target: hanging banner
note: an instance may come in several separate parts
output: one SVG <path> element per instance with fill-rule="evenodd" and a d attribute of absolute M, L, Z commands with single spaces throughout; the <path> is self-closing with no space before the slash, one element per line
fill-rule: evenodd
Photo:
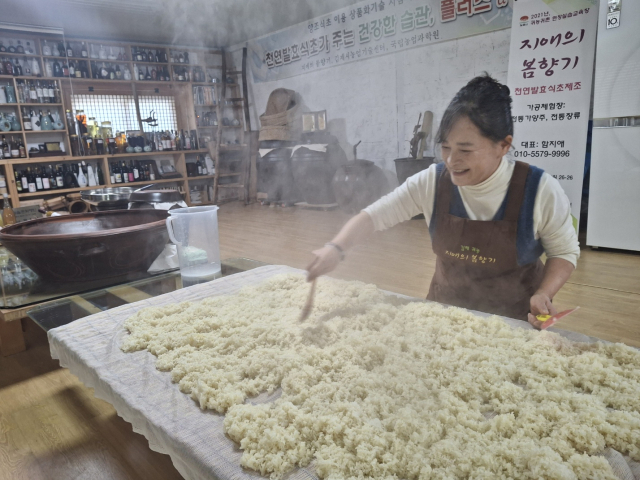
<path fill-rule="evenodd" d="M 407 49 L 511 27 L 512 10 L 508 0 L 382 0 L 376 2 L 366 1 L 258 38 L 248 42 L 251 68 L 255 82 L 268 82 L 381 55 L 397 52 Z"/>
<path fill-rule="evenodd" d="M 598 15 L 597 0 L 516 0 L 514 3 L 509 62 L 508 83 L 513 100 L 514 140 L 514 158 L 540 167 L 559 181 L 571 202 L 571 212 L 577 229 L 580 211 L 585 160 Z"/>

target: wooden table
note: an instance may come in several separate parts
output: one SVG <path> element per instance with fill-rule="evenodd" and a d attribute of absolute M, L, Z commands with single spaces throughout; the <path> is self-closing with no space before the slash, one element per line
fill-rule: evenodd
<path fill-rule="evenodd" d="M 0 352 L 4 357 L 26 350 L 21 320 L 28 317 L 33 320 L 46 331 L 71 322 L 80 318 L 126 304 L 146 299 L 182 288 L 182 284 L 179 269 L 170 272 L 157 275 L 141 274 L 132 279 L 106 281 L 89 284 L 72 285 L 68 288 L 54 289 L 48 293 L 38 292 L 33 293 L 27 292 L 21 294 L 23 299 L 14 300 L 15 308 L 0 308 Z M 222 261 L 222 277 L 265 265 L 264 263 L 244 258 L 230 258 Z M 4 296 L 4 305 L 11 303 L 12 298 Z"/>

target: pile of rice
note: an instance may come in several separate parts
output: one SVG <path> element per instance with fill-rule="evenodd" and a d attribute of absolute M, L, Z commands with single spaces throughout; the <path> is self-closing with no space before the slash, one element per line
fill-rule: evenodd
<path fill-rule="evenodd" d="M 608 462 L 600 454 L 608 446 L 640 462 L 640 352 L 622 344 L 575 344 L 553 333 L 512 328 L 496 317 L 480 318 L 465 310 L 428 303 L 399 304 L 370 284 L 319 279 L 313 313 L 304 324 L 297 321 L 310 287 L 300 275 L 280 275 L 258 286 L 244 288 L 239 294 L 142 310 L 125 322 L 129 333 L 121 348 L 126 352 L 146 349 L 157 357 L 157 369 L 170 372 L 173 380 L 203 408 L 225 413 L 225 431 L 243 450 L 242 465 L 276 479 L 298 466 L 306 466 L 313 460 L 318 476 L 329 479 L 374 478 L 432 479 L 496 478 L 616 479 Z M 244 401 L 265 391 L 272 392 L 282 387 L 282 395 L 273 403 L 253 405 Z"/>

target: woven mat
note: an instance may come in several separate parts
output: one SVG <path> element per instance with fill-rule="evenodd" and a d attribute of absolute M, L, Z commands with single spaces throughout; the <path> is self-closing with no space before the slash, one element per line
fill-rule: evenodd
<path fill-rule="evenodd" d="M 127 334 L 123 327 L 125 320 L 139 310 L 151 306 L 157 306 L 186 301 L 196 301 L 212 296 L 233 294 L 245 286 L 258 284 L 277 274 L 303 272 L 286 266 L 266 266 L 135 303 L 129 304 L 81 319 L 48 332 L 51 355 L 95 392 L 95 396 L 113 404 L 119 416 L 133 425 L 133 430 L 145 436 L 152 450 L 170 455 L 174 465 L 184 478 L 191 480 L 219 479 L 224 480 L 265 478 L 240 466 L 241 451 L 225 435 L 223 429 L 223 416 L 211 411 L 202 411 L 192 399 L 179 391 L 178 387 L 170 381 L 170 373 L 158 371 L 155 367 L 156 357 L 145 351 L 124 354 L 120 349 L 121 341 Z M 609 448 L 605 455 L 621 480 L 640 480 L 640 466 Z M 291 480 L 318 478 L 310 467 L 292 472 L 286 479 Z M 584 335 L 556 330 L 560 334 L 576 341 L 596 341 Z M 277 391 L 271 398 L 265 394 L 253 399 L 252 403 L 270 402 L 279 395 Z M 520 328 L 533 328 L 525 322 L 507 319 L 508 324 Z"/>

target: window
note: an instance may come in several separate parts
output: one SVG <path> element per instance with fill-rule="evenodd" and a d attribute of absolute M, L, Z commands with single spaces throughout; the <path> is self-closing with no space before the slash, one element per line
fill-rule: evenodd
<path fill-rule="evenodd" d="M 139 130 L 134 95 L 107 95 L 75 94 L 71 96 L 73 110 L 83 110 L 87 118 L 94 117 L 100 126 L 101 121 L 111 121 L 113 133 L 131 130 Z M 174 97 L 157 95 L 153 96 L 138 96 L 141 119 L 146 119 L 152 116 L 157 120 L 157 126 L 143 122 L 144 129 L 148 132 L 154 131 L 177 130 L 177 121 Z"/>

